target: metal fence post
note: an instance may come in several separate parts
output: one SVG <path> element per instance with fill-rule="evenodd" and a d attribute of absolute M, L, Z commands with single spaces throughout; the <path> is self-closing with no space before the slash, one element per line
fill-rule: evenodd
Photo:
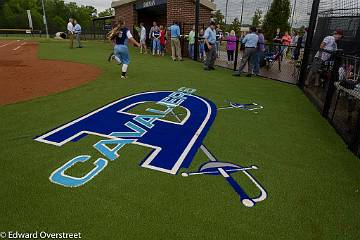
<path fill-rule="evenodd" d="M 327 91 L 323 109 L 322 116 L 328 119 L 329 119 L 329 112 L 331 105 L 333 97 L 335 91 L 335 87 L 334 84 L 337 79 L 339 79 L 339 69 L 341 65 L 341 60 L 340 51 L 337 51 L 333 54 L 335 55 L 334 59 L 334 63 L 332 71 L 330 80 L 328 84 L 329 84 Z"/>
<path fill-rule="evenodd" d="M 301 66 L 301 70 L 299 78 L 299 85 L 303 90 L 305 83 L 305 78 L 309 61 L 311 49 L 310 50 L 311 46 L 313 40 L 315 28 L 316 27 L 318 12 L 319 10 L 320 0 L 313 0 L 312 8 L 309 25 L 307 34 L 307 38 L 305 44 L 305 48 L 302 65 Z"/>
<path fill-rule="evenodd" d="M 352 140 L 349 146 L 349 148 L 354 154 L 358 155 L 358 150 L 360 143 L 360 112 L 359 110 L 357 117 L 357 121 Z"/>
<path fill-rule="evenodd" d="M 236 71 L 237 69 L 238 58 L 239 50 L 239 42 L 240 42 L 237 38 L 236 43 L 235 57 L 234 62 L 234 69 L 232 70 Z"/>
<path fill-rule="evenodd" d="M 200 0 L 196 0 L 195 17 L 195 40 L 194 51 L 193 55 L 195 61 L 199 60 L 198 59 L 199 51 L 199 32 L 199 23 L 200 5 Z"/>

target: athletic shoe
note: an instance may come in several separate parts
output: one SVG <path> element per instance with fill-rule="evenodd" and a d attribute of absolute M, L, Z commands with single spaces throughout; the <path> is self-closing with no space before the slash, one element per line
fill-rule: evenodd
<path fill-rule="evenodd" d="M 215 70 L 215 68 L 213 67 L 209 67 L 210 70 Z"/>
<path fill-rule="evenodd" d="M 202 68 L 206 71 L 210 71 L 211 69 L 208 67 L 207 67 Z"/>
<path fill-rule="evenodd" d="M 108 58 L 108 62 L 111 62 L 109 61 L 113 60 L 114 56 L 114 53 L 111 53 Z"/>
<path fill-rule="evenodd" d="M 121 76 L 121 79 L 127 79 L 127 76 Z"/>

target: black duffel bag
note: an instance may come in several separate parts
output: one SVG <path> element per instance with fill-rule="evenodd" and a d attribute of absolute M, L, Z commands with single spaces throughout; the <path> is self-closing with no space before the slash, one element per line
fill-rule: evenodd
<path fill-rule="evenodd" d="M 358 82 L 350 80 L 343 80 L 340 82 L 340 86 L 344 87 L 344 88 L 353 90 L 358 83 Z"/>

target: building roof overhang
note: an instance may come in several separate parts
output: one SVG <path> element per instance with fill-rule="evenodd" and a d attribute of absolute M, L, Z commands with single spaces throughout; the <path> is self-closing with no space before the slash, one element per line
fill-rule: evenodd
<path fill-rule="evenodd" d="M 111 6 L 112 8 L 119 7 L 119 6 L 134 2 L 138 1 L 136 0 L 115 0 L 117 1 L 112 1 Z M 216 4 L 213 2 L 209 0 L 200 0 L 200 4 L 208 8 L 213 11 L 216 10 Z M 194 0 L 193 0 L 194 2 L 196 1 Z"/>

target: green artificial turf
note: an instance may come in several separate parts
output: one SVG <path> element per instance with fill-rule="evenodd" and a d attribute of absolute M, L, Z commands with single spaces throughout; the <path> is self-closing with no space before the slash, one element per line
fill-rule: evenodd
<path fill-rule="evenodd" d="M 22 231 L 81 232 L 83 239 L 360 239 L 360 162 L 349 150 L 334 130 L 296 86 L 260 78 L 233 78 L 230 71 L 221 69 L 211 72 L 203 72 L 201 64 L 189 60 L 182 62 L 172 62 L 168 56 L 163 58 L 137 54 L 132 48 L 128 80 L 120 80 L 120 67 L 105 61 L 112 48 L 109 44 L 101 42 L 86 42 L 83 49 L 68 49 L 66 42 L 40 40 L 39 58 L 79 62 L 100 67 L 103 73 L 94 81 L 74 89 L 25 102 L 0 107 L 0 190 L 0 231 Z M 249 171 L 265 188 L 269 197 L 252 208 L 246 208 L 226 181 L 220 176 L 193 176 L 185 178 L 180 175 L 171 175 L 140 167 L 139 164 L 151 150 L 135 145 L 129 145 L 120 151 L 120 158 L 112 162 L 97 176 L 82 187 L 71 189 L 51 183 L 48 178 L 52 172 L 74 157 L 81 155 L 91 155 L 93 160 L 102 156 L 91 146 L 102 138 L 94 136 L 88 136 L 75 143 L 71 142 L 61 148 L 34 141 L 33 138 L 113 101 L 135 93 L 158 90 L 175 90 L 183 86 L 197 89 L 196 94 L 211 100 L 219 107 L 226 105 L 226 100 L 244 103 L 257 102 L 265 107 L 258 114 L 241 110 L 224 110 L 219 112 L 204 142 L 219 160 L 245 166 L 256 165 L 260 169 Z M 255 197 L 258 193 L 252 183 L 240 172 L 233 175 L 244 189 Z M 69 175 L 80 176 L 94 167 L 91 160 L 68 171 Z M 194 171 L 208 159 L 199 150 L 190 167 Z"/>

